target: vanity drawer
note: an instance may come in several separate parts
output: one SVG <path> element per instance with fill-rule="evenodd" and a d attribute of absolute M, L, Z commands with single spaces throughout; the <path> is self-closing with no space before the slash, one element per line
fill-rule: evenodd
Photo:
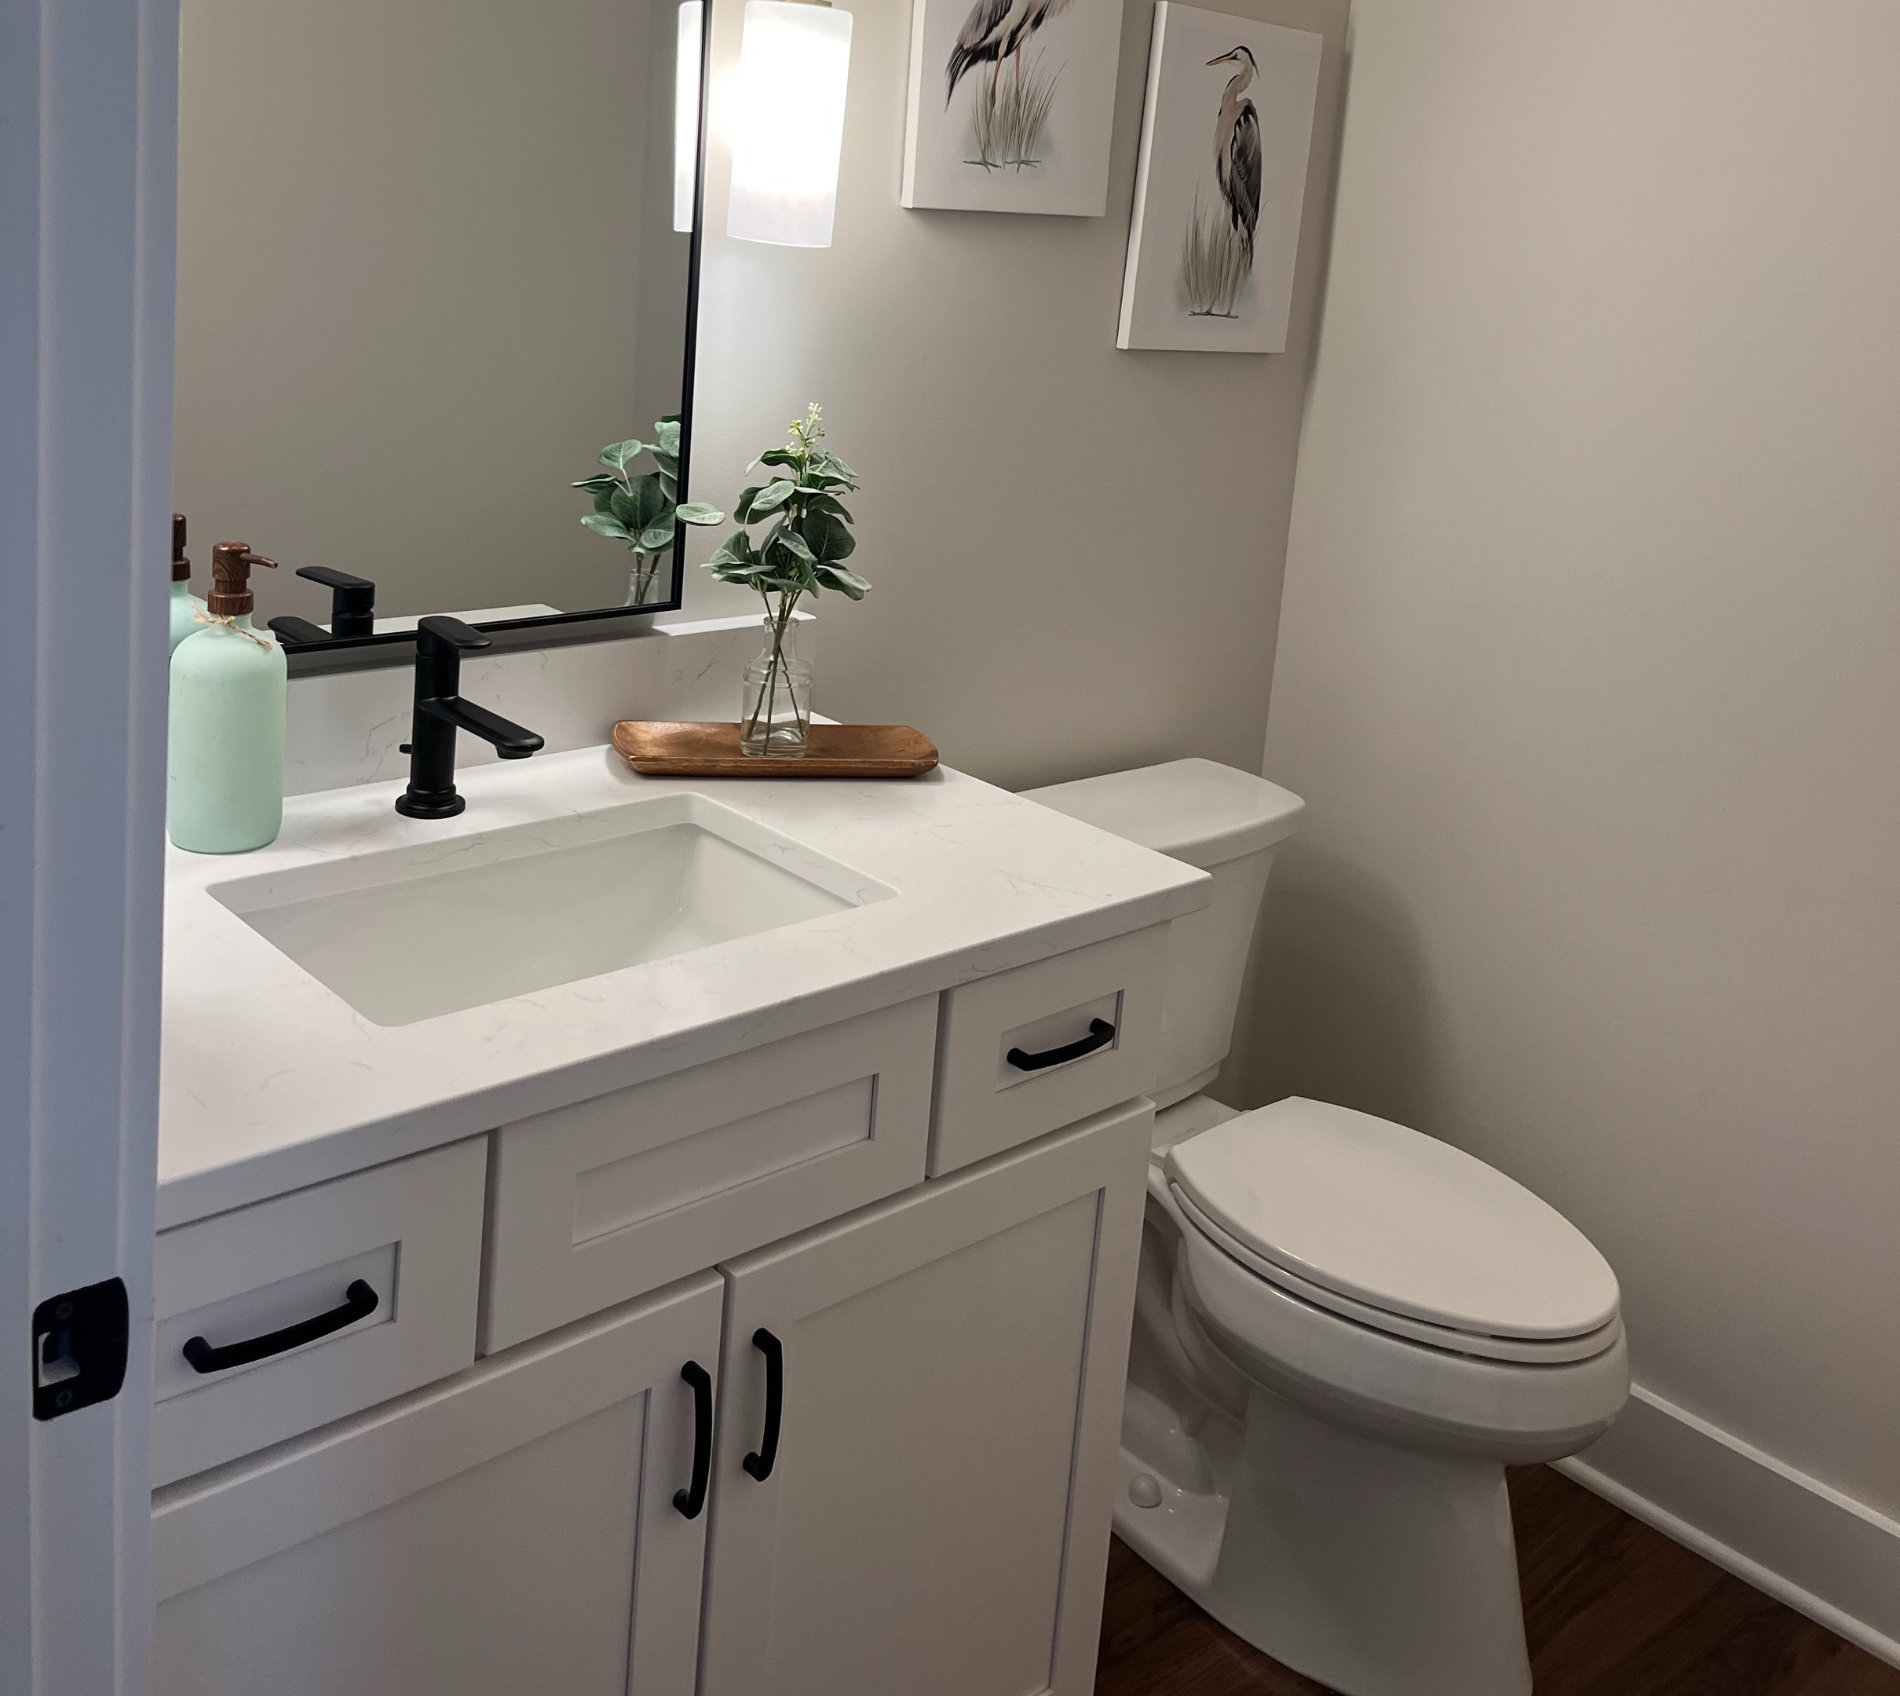
<path fill-rule="evenodd" d="M 505 1126 L 497 1135 L 481 1346 L 485 1353 L 502 1349 L 908 1187 L 923 1179 L 938 999 L 932 995 Z"/>
<path fill-rule="evenodd" d="M 163 1232 L 156 1239 L 151 1471 L 154 1488 L 280 1441 L 460 1370 L 474 1359 L 488 1139 L 479 1137 Z M 277 1346 L 248 1362 L 240 1345 L 274 1342 Z"/>
<path fill-rule="evenodd" d="M 1152 1090 L 1159 1058 L 1159 1032 L 1167 927 L 1161 924 L 956 988 L 943 995 L 929 1172 L 933 1178 L 996 1154 Z"/>

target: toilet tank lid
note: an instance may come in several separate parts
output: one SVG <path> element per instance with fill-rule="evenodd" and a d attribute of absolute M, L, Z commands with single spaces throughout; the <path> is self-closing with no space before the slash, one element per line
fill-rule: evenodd
<path fill-rule="evenodd" d="M 1146 847 L 1205 868 L 1275 845 L 1291 833 L 1305 804 L 1300 797 L 1263 778 L 1206 759 L 1192 758 L 1030 790 L 1024 797 Z"/>

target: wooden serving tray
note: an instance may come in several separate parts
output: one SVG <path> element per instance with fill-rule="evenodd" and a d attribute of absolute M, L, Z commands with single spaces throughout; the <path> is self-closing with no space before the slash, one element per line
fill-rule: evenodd
<path fill-rule="evenodd" d="M 924 774 L 938 765 L 938 750 L 928 738 L 909 726 L 813 723 L 809 728 L 809 750 L 802 756 L 753 756 L 741 752 L 737 722 L 622 721 L 613 726 L 612 743 L 635 771 L 648 776 L 706 776 L 773 779 L 807 777 L 905 778 Z"/>

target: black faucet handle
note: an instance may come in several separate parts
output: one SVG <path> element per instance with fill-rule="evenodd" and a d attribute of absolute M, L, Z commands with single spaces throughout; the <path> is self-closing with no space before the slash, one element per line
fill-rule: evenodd
<path fill-rule="evenodd" d="M 299 568 L 295 574 L 300 577 L 337 590 L 362 591 L 374 591 L 374 582 L 336 569 L 318 565 Z"/>
<path fill-rule="evenodd" d="M 296 575 L 332 590 L 331 636 L 352 637 L 374 634 L 373 612 L 376 586 L 373 581 L 329 567 L 314 565 L 298 569 Z"/>
<path fill-rule="evenodd" d="M 445 818 L 461 813 L 466 803 L 453 786 L 457 732 L 466 731 L 490 742 L 501 759 L 525 758 L 544 747 L 543 737 L 461 697 L 459 690 L 460 661 L 465 652 L 490 648 L 492 638 L 451 615 L 430 615 L 419 619 L 416 632 L 415 687 L 411 741 L 406 747 L 411 759 L 409 785 L 394 803 L 397 812 L 411 818 Z"/>
<path fill-rule="evenodd" d="M 422 645 L 420 638 L 424 636 L 433 638 L 438 647 L 436 652 L 458 652 L 485 649 L 492 645 L 491 638 L 460 620 L 448 615 L 429 615 L 420 620 L 418 626 L 419 649 Z"/>
<path fill-rule="evenodd" d="M 331 633 L 312 622 L 299 617 L 285 615 L 271 618 L 267 626 L 283 640 L 300 646 L 321 645 L 331 640 Z"/>

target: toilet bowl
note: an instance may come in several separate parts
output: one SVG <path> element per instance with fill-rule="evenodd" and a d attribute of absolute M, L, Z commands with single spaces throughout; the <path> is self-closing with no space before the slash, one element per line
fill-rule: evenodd
<path fill-rule="evenodd" d="M 1278 1660 L 1348 1696 L 1523 1696 L 1531 1688 L 1503 1466 L 1572 1454 L 1606 1431 L 1628 1395 L 1628 1365 L 1614 1273 L 1579 1231 L 1518 1183 L 1453 1146 L 1362 1112 L 1294 1097 L 1242 1114 L 1200 1093 L 1226 1057 L 1254 917 L 1276 847 L 1292 830 L 1303 803 L 1277 786 L 1208 761 L 1186 761 L 1030 792 L 1030 798 L 1210 870 L 1214 904 L 1170 930 L 1157 1117 L 1114 1519 L 1121 1538 L 1225 1625 Z"/>

